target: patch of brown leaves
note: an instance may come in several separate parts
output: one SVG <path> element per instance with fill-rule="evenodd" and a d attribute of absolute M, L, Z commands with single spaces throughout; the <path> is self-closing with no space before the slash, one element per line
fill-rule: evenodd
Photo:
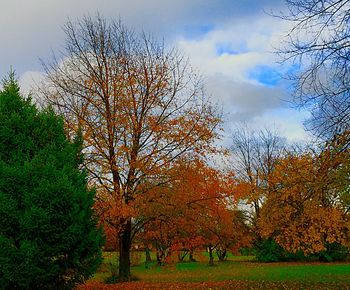
<path fill-rule="evenodd" d="M 288 281 L 281 282 L 253 281 L 228 281 L 206 282 L 176 282 L 172 283 L 138 282 L 129 282 L 114 284 L 105 284 L 95 281 L 93 281 L 77 287 L 76 290 L 104 290 L 121 289 L 128 290 L 132 289 L 137 290 L 169 289 L 173 290 L 188 289 L 232 289 L 239 290 L 262 289 L 325 289 L 335 289 L 350 290 L 350 285 L 343 283 L 321 283 L 313 284 Z"/>

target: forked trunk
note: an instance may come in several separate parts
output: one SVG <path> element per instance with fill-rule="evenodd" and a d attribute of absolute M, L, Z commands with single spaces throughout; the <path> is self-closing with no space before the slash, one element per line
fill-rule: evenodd
<path fill-rule="evenodd" d="M 222 248 L 218 248 L 216 251 L 219 261 L 221 261 L 221 262 L 226 260 L 227 255 L 227 251 L 224 247 L 224 249 Z"/>

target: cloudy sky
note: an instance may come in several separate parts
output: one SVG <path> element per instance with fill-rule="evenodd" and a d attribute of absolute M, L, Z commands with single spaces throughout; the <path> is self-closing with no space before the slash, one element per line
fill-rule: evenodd
<path fill-rule="evenodd" d="M 64 49 L 64 34 L 61 28 L 68 18 L 73 20 L 87 14 L 94 15 L 97 11 L 107 18 L 121 18 L 124 23 L 137 31 L 143 30 L 165 40 L 167 44 L 178 47 L 188 55 L 193 65 L 201 71 L 204 77 L 207 91 L 224 109 L 227 134 L 242 121 L 256 128 L 269 126 L 279 129 L 282 135 L 293 141 L 308 139 L 301 122 L 309 115 L 305 112 L 296 110 L 287 102 L 290 98 L 288 84 L 280 78 L 288 68 L 277 65 L 277 57 L 273 52 L 275 47 L 279 47 L 288 28 L 288 24 L 270 16 L 267 12 L 277 13 L 284 10 L 283 0 L 115 0 L 10 0 L 12 1 L 1 0 L 2 14 L 0 18 L 0 72 L 3 77 L 11 66 L 15 69 L 24 92 L 28 92 L 34 81 L 40 79 L 43 70 L 38 59 L 50 60 L 52 53 Z"/>

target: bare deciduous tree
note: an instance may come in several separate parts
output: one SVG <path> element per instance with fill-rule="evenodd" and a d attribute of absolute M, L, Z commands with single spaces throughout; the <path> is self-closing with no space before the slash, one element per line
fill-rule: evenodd
<path fill-rule="evenodd" d="M 288 12 L 278 16 L 294 25 L 287 36 L 286 45 L 278 52 L 287 61 L 293 61 L 295 65 L 288 77 L 293 81 L 295 102 L 301 106 L 310 109 L 312 115 L 306 124 L 308 129 L 316 133 L 318 137 L 329 138 L 350 128 L 350 69 L 350 0 L 286 0 Z"/>
<path fill-rule="evenodd" d="M 249 221 L 252 225 L 255 225 L 258 218 L 259 218 L 261 206 L 264 200 L 264 197 L 269 189 L 269 176 L 273 170 L 279 157 L 281 157 L 286 147 L 286 142 L 283 138 L 279 136 L 277 132 L 267 129 L 256 131 L 250 128 L 246 125 L 243 125 L 234 131 L 231 137 L 231 149 L 234 160 L 233 164 L 234 170 L 239 181 L 249 185 L 248 190 L 249 192 L 245 195 L 246 203 L 252 207 L 252 210 L 248 211 Z"/>

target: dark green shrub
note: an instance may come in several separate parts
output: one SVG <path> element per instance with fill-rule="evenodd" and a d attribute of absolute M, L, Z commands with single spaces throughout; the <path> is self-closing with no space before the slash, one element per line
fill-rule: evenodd
<path fill-rule="evenodd" d="M 341 244 L 336 243 L 326 244 L 326 250 L 315 254 L 307 255 L 307 256 L 301 251 L 294 253 L 287 252 L 272 239 L 261 239 L 256 242 L 254 249 L 255 255 L 257 260 L 261 262 L 268 262 L 291 261 L 316 261 L 318 260 L 324 262 L 345 261 L 349 256 L 349 249 Z"/>
<path fill-rule="evenodd" d="M 317 255 L 319 260 L 321 261 L 328 262 L 341 261 L 345 261 L 348 257 L 349 253 L 349 249 L 346 247 L 338 243 L 332 243 L 326 245 L 326 250 L 321 252 Z"/>
<path fill-rule="evenodd" d="M 104 280 L 105 284 L 115 284 L 119 282 L 119 278 L 117 274 L 116 276 L 110 276 L 108 277 Z"/>
<path fill-rule="evenodd" d="M 97 228 L 92 209 L 94 196 L 94 192 L 87 189 L 87 181 L 85 173 L 81 169 L 81 142 L 78 140 L 71 142 L 66 138 L 63 126 L 63 121 L 50 110 L 39 112 L 31 102 L 22 98 L 19 93 L 19 88 L 12 75 L 4 84 L 4 88 L 0 93 L 0 280 L 0 289 L 69 289 L 82 282 L 93 274 L 101 261 L 101 246 L 102 240 L 101 231 Z"/>
<path fill-rule="evenodd" d="M 286 251 L 273 240 L 271 239 L 261 239 L 257 241 L 256 241 L 254 250 L 257 261 L 262 262 L 276 262 L 285 260 L 286 256 Z"/>
<path fill-rule="evenodd" d="M 255 251 L 254 248 L 248 247 L 243 247 L 239 249 L 239 254 L 242 256 L 248 256 L 255 255 Z"/>

